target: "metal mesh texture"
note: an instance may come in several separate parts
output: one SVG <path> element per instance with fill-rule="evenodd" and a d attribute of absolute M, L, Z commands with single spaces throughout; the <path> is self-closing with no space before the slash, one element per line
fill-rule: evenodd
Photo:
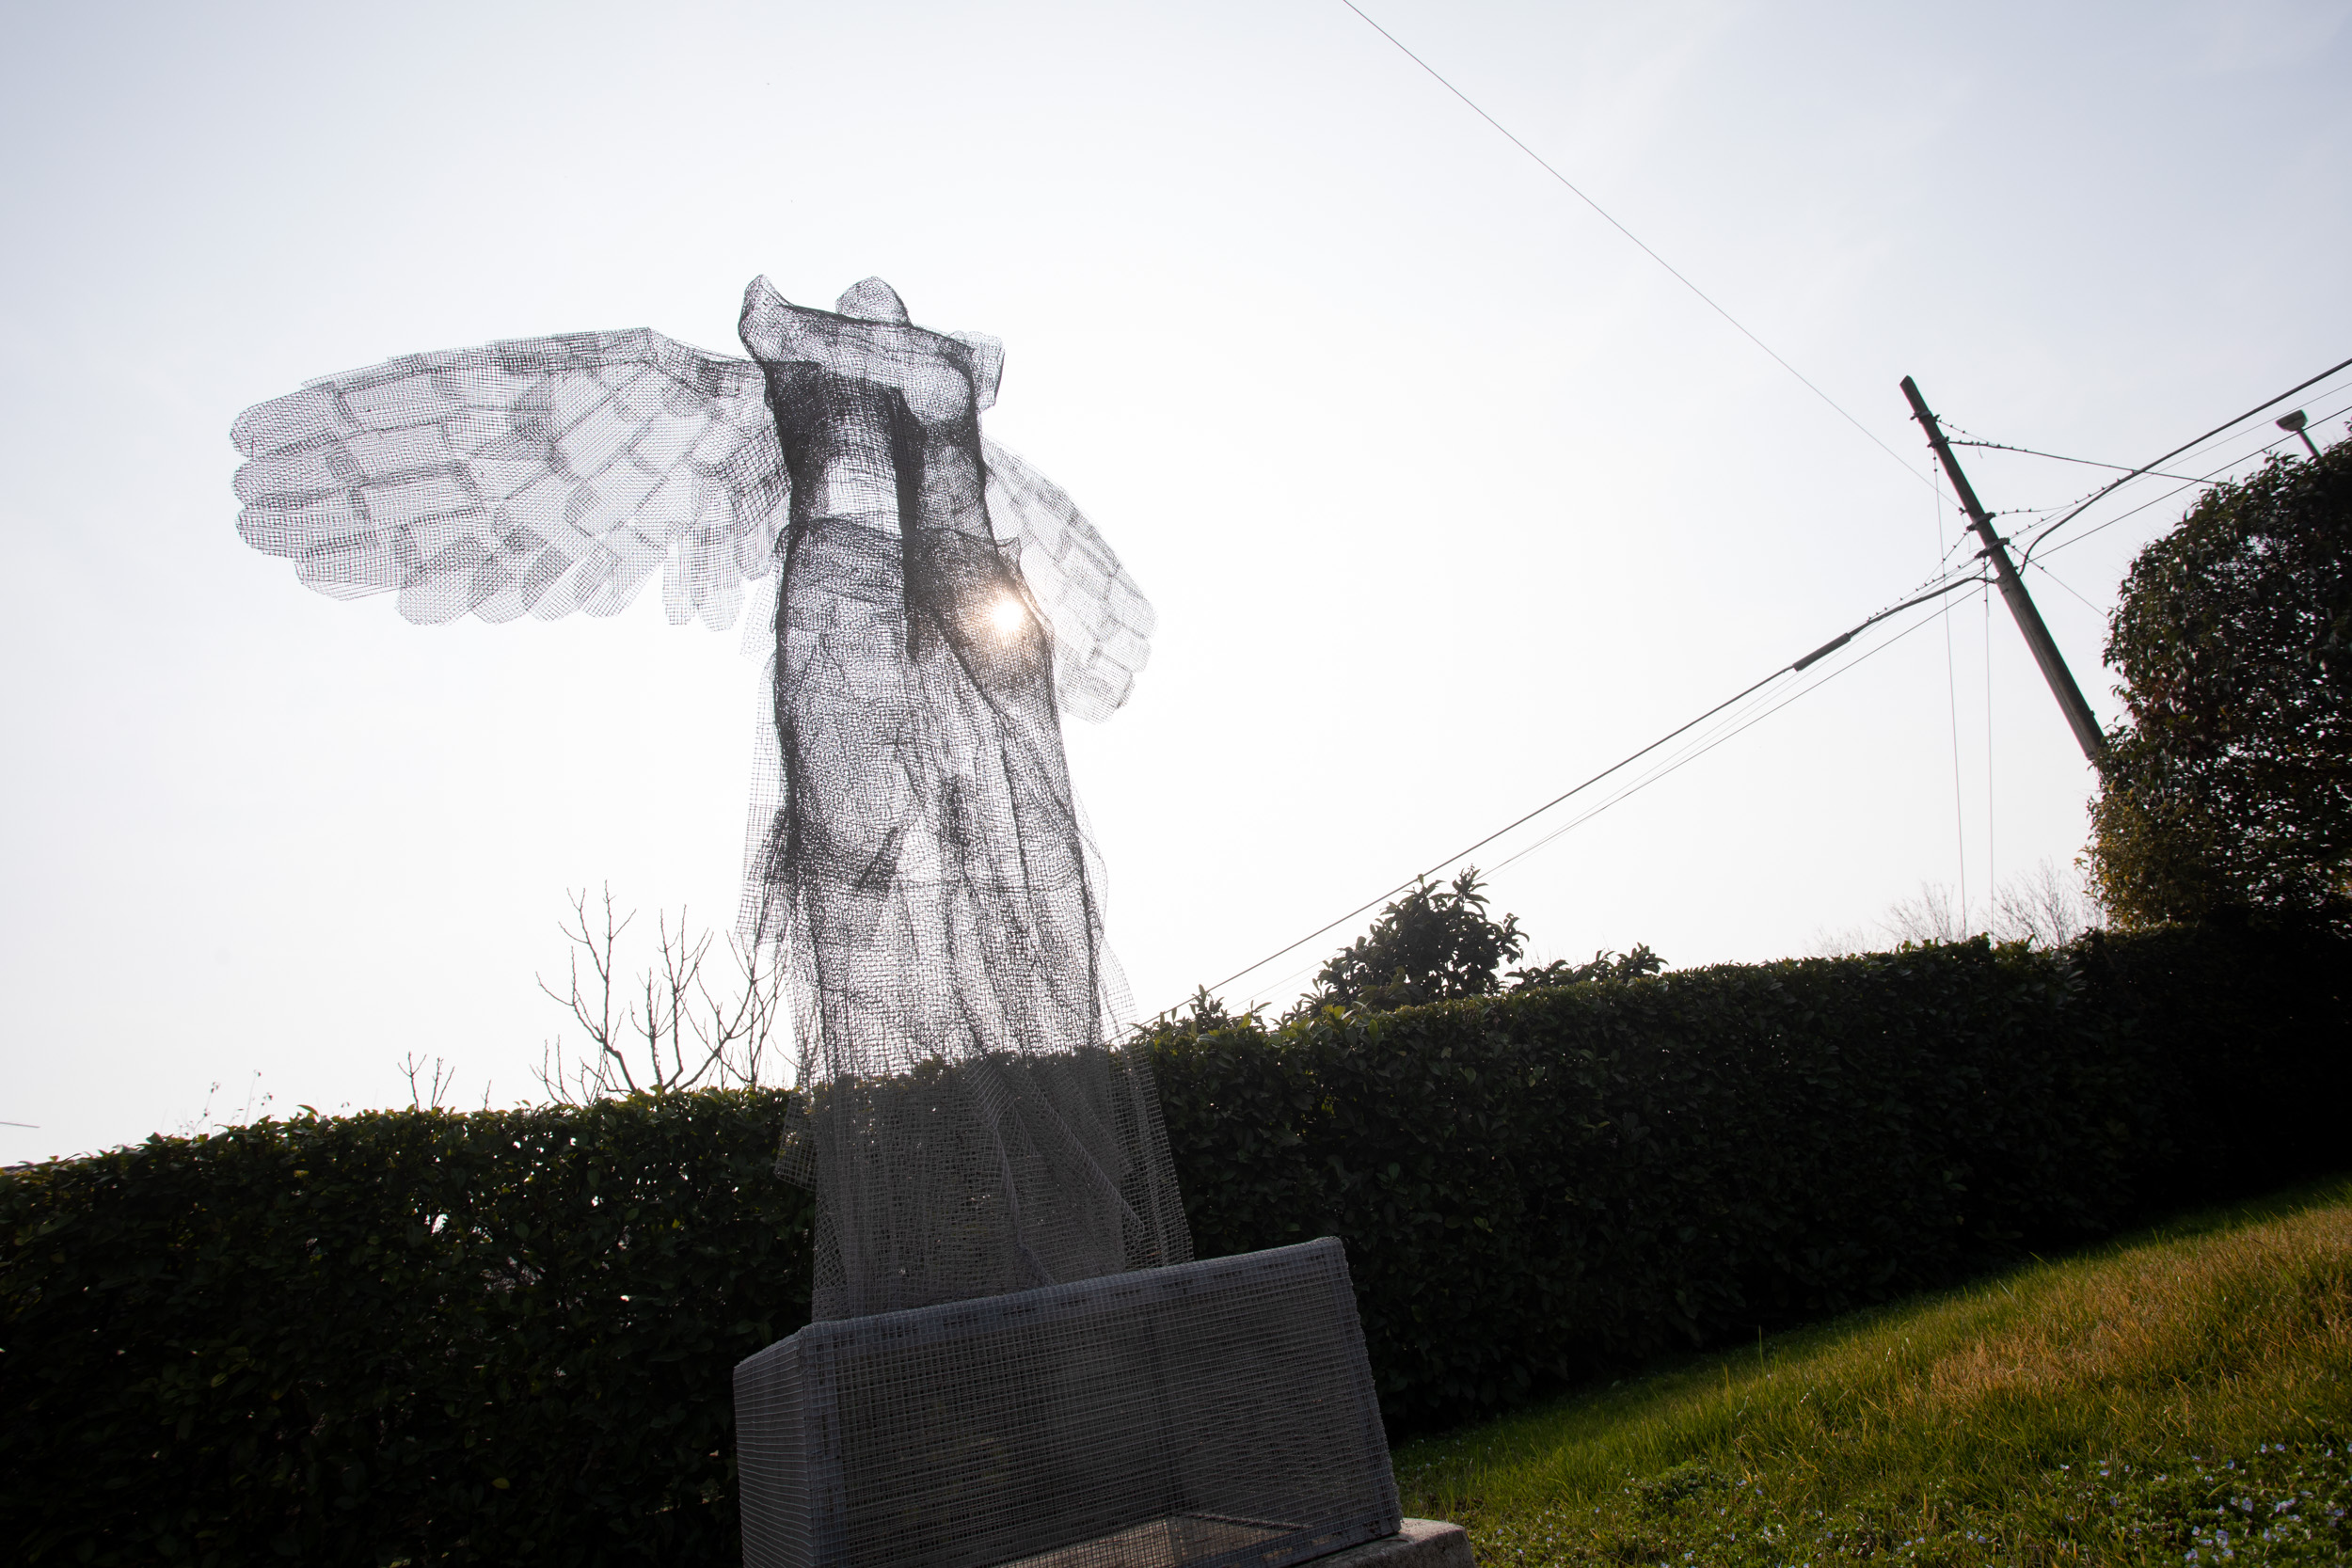
<path fill-rule="evenodd" d="M 746 1568 L 979 1568 L 1003 1562 L 1052 1568 L 1278 1568 L 1396 1532 L 1400 1512 L 1341 1243 L 1329 1238 L 1297 1246 L 1055 1286 L 977 1301 L 813 1324 L 740 1365 L 735 1378 Z"/>
<path fill-rule="evenodd" d="M 755 790 L 742 922 L 756 940 L 783 943 L 806 1111 L 780 1167 L 818 1191 L 818 1317 L 898 1309 L 1184 1260 L 1191 1251 L 1147 1073 L 1109 1050 L 1126 998 L 1103 938 L 1102 880 L 1069 781 L 1058 727 L 1065 713 L 1100 720 L 1121 704 L 1148 655 L 1151 608 L 1089 522 L 1051 482 L 978 434 L 1003 367 L 995 340 L 919 329 L 879 278 L 853 286 L 831 312 L 792 306 L 758 278 L 747 288 L 739 327 L 751 361 L 704 354 L 647 331 L 580 334 L 414 356 L 317 381 L 238 418 L 240 532 L 319 590 L 346 598 L 389 591 L 413 621 L 616 612 L 659 569 L 669 618 L 724 627 L 778 563 L 770 707 Z"/>

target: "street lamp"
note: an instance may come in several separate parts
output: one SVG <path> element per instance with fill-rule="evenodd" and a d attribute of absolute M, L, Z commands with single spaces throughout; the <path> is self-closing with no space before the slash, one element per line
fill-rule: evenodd
<path fill-rule="evenodd" d="M 2278 427 L 2292 433 L 2300 438 L 2312 458 L 2316 459 L 2321 454 L 2306 432 L 2307 417 L 2304 410 L 2297 409 L 2279 419 L 2275 422 Z"/>

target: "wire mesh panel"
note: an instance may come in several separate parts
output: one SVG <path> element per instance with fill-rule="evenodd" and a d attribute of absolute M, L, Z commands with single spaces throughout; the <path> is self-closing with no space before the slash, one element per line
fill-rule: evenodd
<path fill-rule="evenodd" d="M 736 1377 L 739 1470 L 748 1568 L 979 1568 L 1016 1562 L 1040 1568 L 1279 1568 L 1396 1531 L 1399 1506 L 1341 1243 L 1328 1238 L 1293 1247 L 1120 1275 L 950 1305 L 812 1324 L 739 1366 Z"/>

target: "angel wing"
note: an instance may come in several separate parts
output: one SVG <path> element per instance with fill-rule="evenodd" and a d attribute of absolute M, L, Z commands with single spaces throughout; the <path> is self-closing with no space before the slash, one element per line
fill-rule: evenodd
<path fill-rule="evenodd" d="M 234 443 L 250 460 L 236 474 L 241 535 L 257 549 L 293 560 L 302 582 L 339 598 L 396 591 L 401 615 L 414 623 L 440 623 L 472 613 L 486 621 L 618 612 L 660 565 L 669 620 L 729 626 L 741 607 L 743 580 L 770 573 L 790 484 L 755 363 L 703 353 L 643 329 L 507 341 L 467 350 L 414 356 L 307 383 L 299 392 L 248 408 L 231 427 Z"/>
<path fill-rule="evenodd" d="M 1009 450 L 984 438 L 982 445 L 987 471 L 986 504 L 1001 547 L 1010 553 L 1053 628 L 1056 690 L 1061 712 L 1099 722 L 1124 704 L 1148 659 L 1156 613 L 1105 541 L 1065 493 Z"/>

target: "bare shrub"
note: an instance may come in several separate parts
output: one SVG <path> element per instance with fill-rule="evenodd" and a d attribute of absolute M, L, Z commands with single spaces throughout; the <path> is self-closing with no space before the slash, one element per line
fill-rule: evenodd
<path fill-rule="evenodd" d="M 2078 867 L 2060 868 L 2045 856 L 2031 871 L 2002 884 L 1994 901 L 1993 934 L 2001 942 L 2026 940 L 2046 949 L 2064 945 L 2105 922 Z"/>
<path fill-rule="evenodd" d="M 566 991 L 558 992 L 540 976 L 541 990 L 566 1008 L 586 1040 L 578 1053 L 567 1054 L 561 1034 L 546 1043 L 536 1077 L 553 1101 L 574 1104 L 624 1094 L 661 1096 L 702 1086 L 752 1085 L 781 1081 L 780 1053 L 771 1050 L 771 1037 L 780 1013 L 779 975 L 772 959 L 773 948 L 729 934 L 725 946 L 735 974 L 714 990 L 710 969 L 716 932 L 692 930 L 683 907 L 675 928 L 658 912 L 656 960 L 633 981 L 620 978 L 621 940 L 636 914 L 621 915 L 607 883 L 595 918 L 585 889 L 570 895 L 575 921 L 560 927 L 572 944 Z M 583 984 L 582 958 L 592 977 Z"/>
<path fill-rule="evenodd" d="M 1979 911 L 1965 911 L 1947 884 L 1922 882 L 1916 896 L 1893 902 L 1874 923 L 1850 927 L 1817 927 L 1807 949 L 1810 957 L 1843 957 L 1901 944 L 1952 942 L 1984 933 L 2002 942 L 2024 941 L 2044 949 L 2059 947 L 2106 923 L 2079 870 L 2044 859 L 2027 872 L 2000 883 L 1994 896 L 1989 927 Z"/>

